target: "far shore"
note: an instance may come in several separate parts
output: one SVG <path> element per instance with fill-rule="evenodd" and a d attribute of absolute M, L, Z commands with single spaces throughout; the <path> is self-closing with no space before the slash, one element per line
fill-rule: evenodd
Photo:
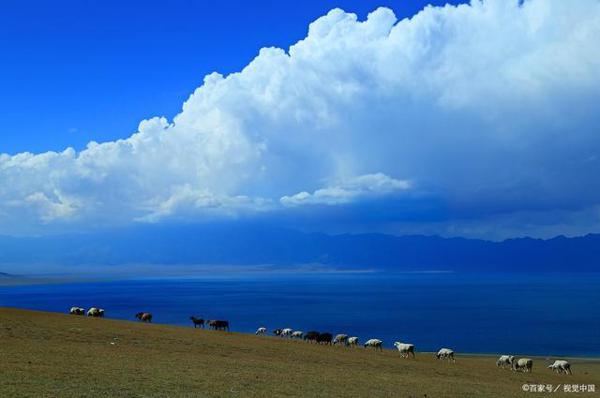
<path fill-rule="evenodd" d="M 356 269 L 340 268 L 319 264 L 306 264 L 289 266 L 271 265 L 187 265 L 183 266 L 175 265 L 135 265 L 97 267 L 95 266 L 82 271 L 83 266 L 65 267 L 50 267 L 41 273 L 37 269 L 14 274 L 0 273 L 0 287 L 32 285 L 78 283 L 93 282 L 106 282 L 123 280 L 158 279 L 183 279 L 233 277 L 266 276 L 320 275 L 335 274 L 369 274 L 384 273 L 388 271 L 376 269 Z M 451 274 L 453 271 L 437 270 L 429 270 L 415 271 L 410 270 L 406 271 L 393 271 L 399 274 Z"/>

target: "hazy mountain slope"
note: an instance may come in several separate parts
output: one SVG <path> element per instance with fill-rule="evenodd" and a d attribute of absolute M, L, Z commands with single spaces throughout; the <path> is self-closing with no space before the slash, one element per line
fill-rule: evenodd
<path fill-rule="evenodd" d="M 524 238 L 496 242 L 459 238 L 448 239 L 432 236 L 406 236 L 400 237 L 382 234 L 332 235 L 308 233 L 285 229 L 248 226 L 233 228 L 225 224 L 208 227 L 189 226 L 183 227 L 151 227 L 110 231 L 81 235 L 69 235 L 29 238 L 0 237 L 0 264 L 8 265 L 31 264 L 58 264 L 67 265 L 90 264 L 129 264 L 134 263 L 167 264 L 272 264 L 285 265 L 319 263 L 343 267 L 412 270 L 494 271 L 498 270 L 595 271 L 600 270 L 600 235 L 595 234 L 574 238 L 557 237 L 547 240 Z"/>

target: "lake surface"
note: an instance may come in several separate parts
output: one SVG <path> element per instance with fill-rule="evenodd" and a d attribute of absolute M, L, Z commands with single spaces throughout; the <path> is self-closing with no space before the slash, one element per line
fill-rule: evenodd
<path fill-rule="evenodd" d="M 422 351 L 434 351 L 443 346 L 453 348 L 458 352 L 485 353 L 507 353 L 558 356 L 600 356 L 600 274 L 586 275 L 526 274 L 478 275 L 442 274 L 335 274 L 215 276 L 189 279 L 150 279 L 104 282 L 0 287 L 0 306 L 63 312 L 75 305 L 85 307 L 96 306 L 106 309 L 107 317 L 132 320 L 137 311 L 151 311 L 157 323 L 191 326 L 189 315 L 229 320 L 233 331 L 253 333 L 260 325 L 270 329 L 289 327 L 302 331 L 314 330 L 357 335 L 363 341 L 369 338 L 380 338 L 389 349 L 396 340 L 413 343 Z"/>

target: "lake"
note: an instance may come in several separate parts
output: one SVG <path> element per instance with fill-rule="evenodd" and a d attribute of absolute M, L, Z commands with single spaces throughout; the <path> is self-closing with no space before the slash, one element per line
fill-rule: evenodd
<path fill-rule="evenodd" d="M 483 353 L 507 353 L 554 356 L 600 356 L 600 274 L 511 274 L 485 275 L 437 273 L 382 274 L 374 273 L 309 273 L 305 274 L 245 275 L 216 275 L 201 278 L 145 279 L 117 281 L 0 287 L 0 305 L 30 309 L 65 312 L 72 306 L 96 306 L 106 309 L 107 317 L 133 320 L 137 311 L 152 311 L 156 323 L 190 326 L 189 315 L 229 320 L 233 331 L 252 333 L 260 326 L 265 326 L 270 330 L 287 327 L 305 331 L 314 330 L 357 335 L 363 341 L 369 338 L 380 338 L 389 349 L 396 340 L 413 343 L 422 351 L 434 351 L 443 346 L 453 348 L 458 352 Z"/>

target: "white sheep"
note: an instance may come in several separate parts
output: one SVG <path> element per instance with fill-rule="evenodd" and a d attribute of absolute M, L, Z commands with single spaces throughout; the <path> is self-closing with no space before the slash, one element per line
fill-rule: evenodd
<path fill-rule="evenodd" d="M 456 362 L 454 356 L 455 354 L 453 350 L 448 348 L 441 348 L 436 355 L 437 360 L 438 359 L 444 359 L 451 360 L 452 362 Z"/>
<path fill-rule="evenodd" d="M 522 371 L 530 373 L 532 370 L 533 364 L 533 360 L 529 358 L 521 358 L 514 362 L 513 361 L 513 365 L 512 369 L 515 371 Z"/>
<path fill-rule="evenodd" d="M 558 373 L 563 373 L 571 375 L 572 374 L 571 367 L 569 362 L 565 360 L 555 360 L 555 362 L 547 367 Z"/>
<path fill-rule="evenodd" d="M 358 337 L 352 336 L 354 337 L 349 337 L 347 340 L 347 344 L 350 346 L 357 346 L 359 345 L 359 341 Z"/>
<path fill-rule="evenodd" d="M 97 307 L 93 307 L 88 310 L 87 315 L 89 317 L 104 317 L 105 311 L 104 309 L 96 308 Z"/>
<path fill-rule="evenodd" d="M 338 344 L 343 345 L 348 345 L 348 335 L 346 334 L 339 334 L 335 336 L 333 344 L 336 345 Z"/>
<path fill-rule="evenodd" d="M 496 362 L 497 367 L 504 368 L 507 366 L 511 368 L 515 358 L 513 355 L 501 355 L 497 361 Z"/>
<path fill-rule="evenodd" d="M 398 350 L 400 353 L 401 357 L 406 358 L 408 358 L 411 354 L 414 359 L 415 357 L 415 348 L 413 344 L 403 343 L 398 341 L 394 343 L 394 345 Z"/>
<path fill-rule="evenodd" d="M 382 346 L 383 342 L 381 340 L 377 339 L 369 339 L 364 343 L 364 347 L 366 348 L 369 347 L 374 348 L 380 350 L 382 350 Z"/>
<path fill-rule="evenodd" d="M 87 316 L 90 317 L 98 317 L 99 311 L 99 309 L 95 307 L 91 307 L 87 312 Z"/>
<path fill-rule="evenodd" d="M 267 331 L 266 327 L 259 327 L 255 333 L 257 335 L 265 335 Z"/>
<path fill-rule="evenodd" d="M 83 315 L 85 314 L 85 310 L 83 308 L 79 307 L 72 307 L 70 310 L 70 314 L 75 315 Z"/>
<path fill-rule="evenodd" d="M 303 337 L 303 331 L 293 331 L 290 337 L 293 338 L 298 339 L 302 339 Z"/>

